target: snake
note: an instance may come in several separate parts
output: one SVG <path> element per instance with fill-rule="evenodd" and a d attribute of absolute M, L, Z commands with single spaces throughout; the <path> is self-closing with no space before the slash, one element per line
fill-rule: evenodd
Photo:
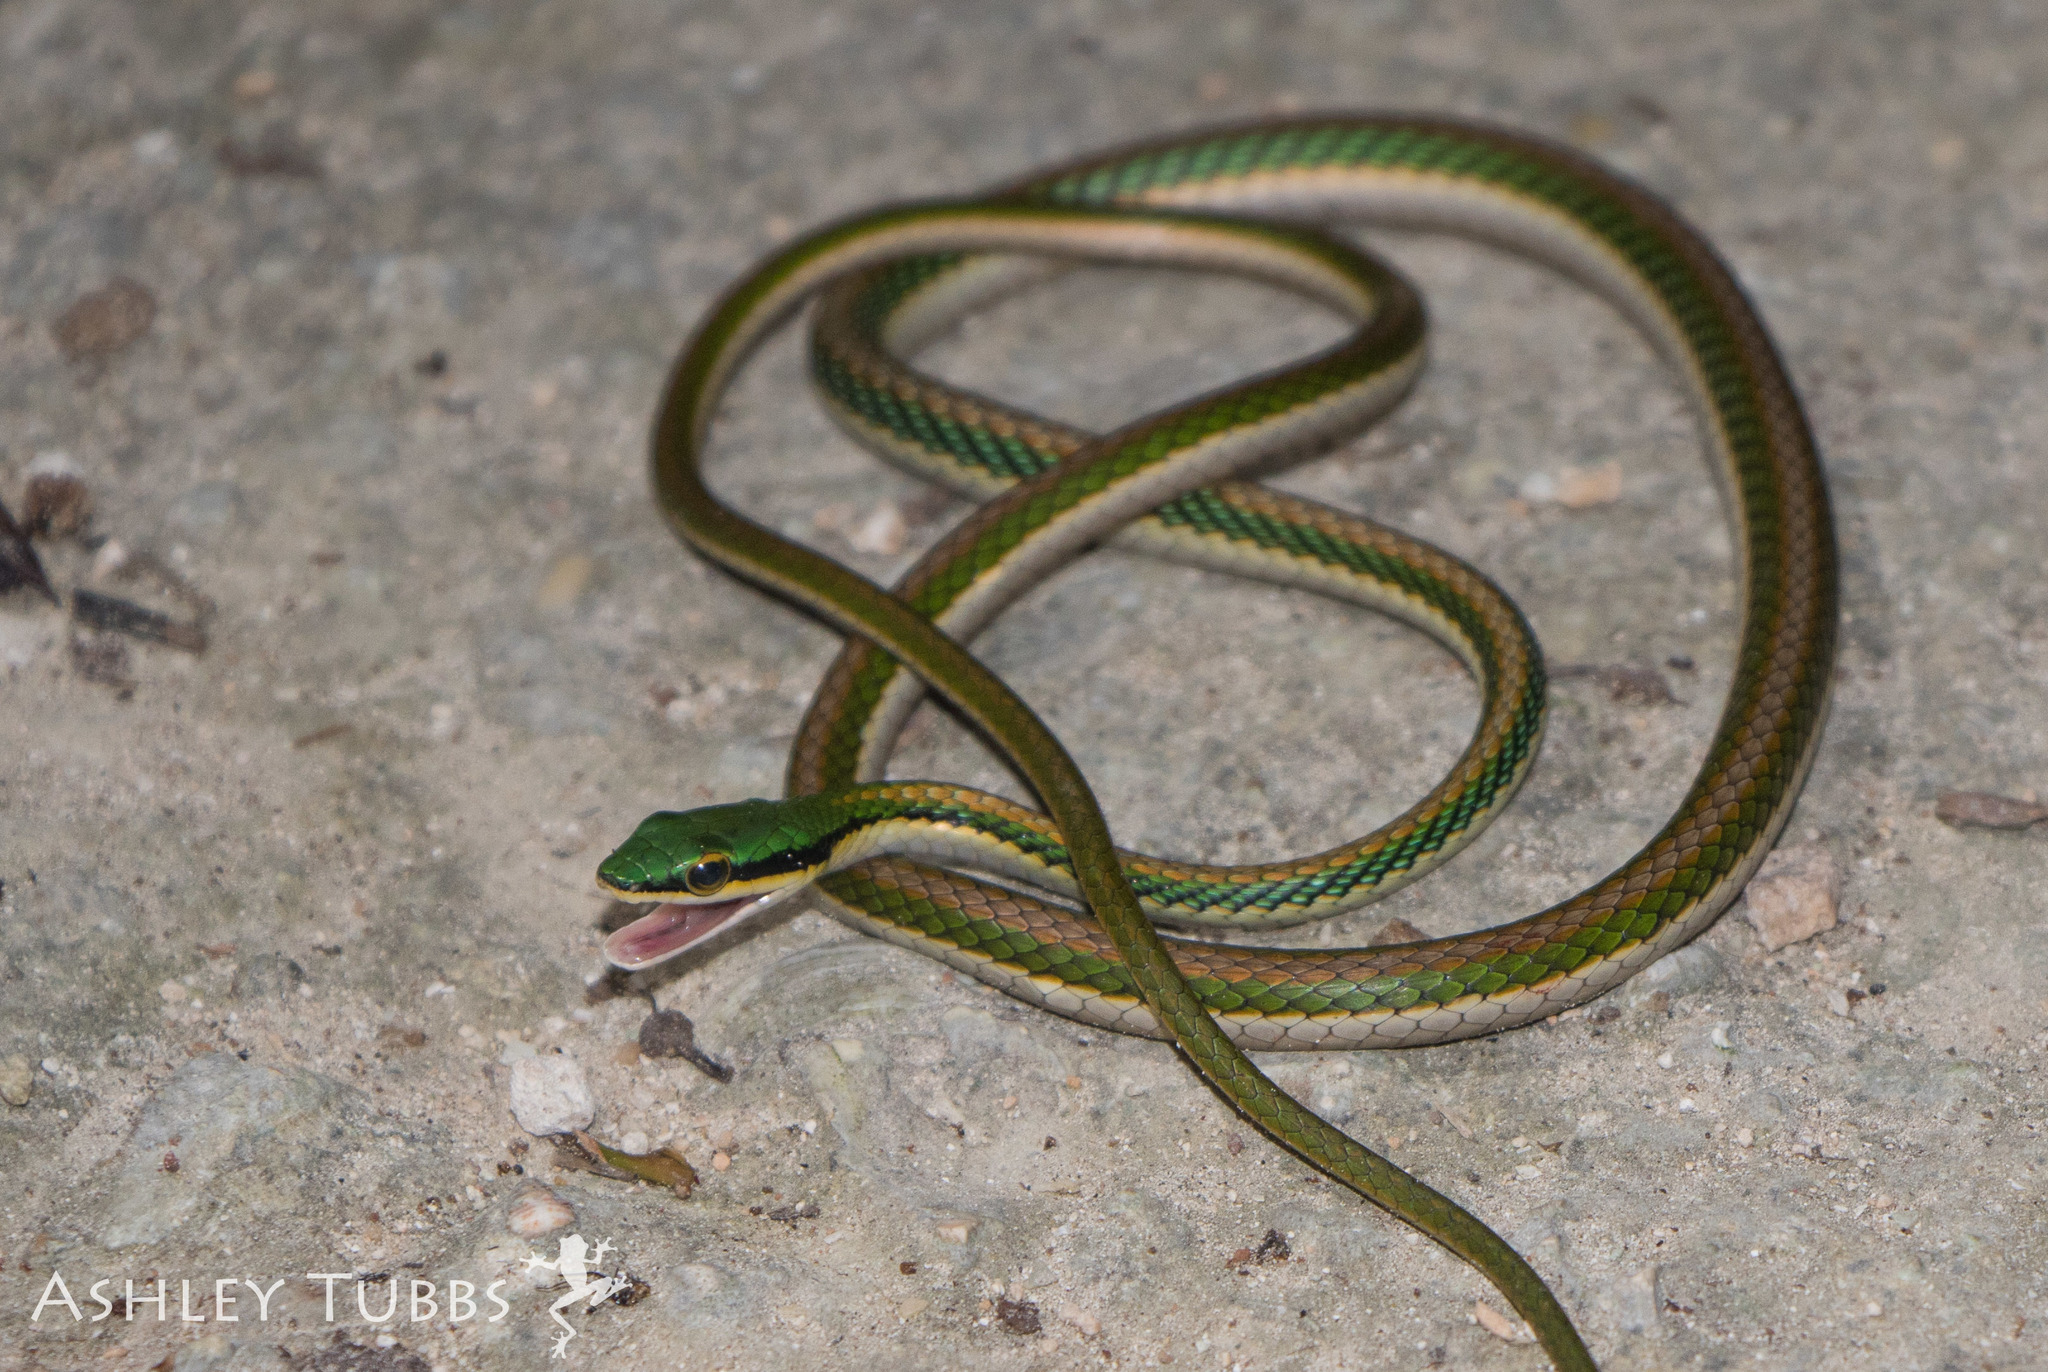
<path fill-rule="evenodd" d="M 1496 1286 L 1559 1370 L 1596 1367 L 1584 1341 L 1539 1273 L 1476 1216 L 1313 1113 L 1264 1076 L 1245 1049 L 1340 1049 L 1448 1042 L 1541 1020 L 1598 995 L 1701 932 L 1737 897 L 1783 828 L 1816 752 L 1835 668 L 1836 544 L 1820 457 L 1787 371 L 1758 313 L 1712 245 L 1654 194 L 1570 147 L 1519 131 L 1454 118 L 1348 114 L 1293 117 L 1175 135 L 1037 172 L 967 198 L 887 206 L 830 223 L 775 250 L 713 302 L 673 365 L 652 429 L 656 504 L 682 539 L 712 562 L 829 622 L 849 637 L 800 727 L 781 801 L 755 799 L 650 815 L 598 869 L 603 893 L 655 909 L 609 936 L 607 958 L 631 971 L 669 960 L 804 892 L 852 926 L 945 961 L 1016 997 L 1075 1019 L 1170 1041 L 1214 1091 L 1282 1147 L 1460 1256 Z M 1541 737 L 1543 659 L 1514 605 L 1467 563 L 1371 522 L 1269 490 L 1246 479 L 1335 445 L 1387 412 L 1415 382 L 1426 346 L 1420 297 L 1390 268 L 1330 230 L 1335 225 L 1438 231 L 1504 249 L 1573 278 L 1615 307 L 1668 363 L 1693 403 L 1736 546 L 1742 618 L 1728 693 L 1704 759 L 1668 823 L 1614 871 L 1551 907 L 1467 934 L 1354 949 L 1242 948 L 1156 928 L 1294 924 L 1356 907 L 1445 860 L 1514 795 Z M 1249 867 L 1207 866 L 1120 851 L 1079 768 L 1054 734 L 964 644 L 1024 590 L 1091 548 L 1110 541 L 1382 608 L 1436 636 L 1473 671 L 1483 693 L 1480 725 L 1445 781 L 1376 833 L 1319 854 Z M 1095 436 L 938 382 L 903 360 L 969 311 L 1075 263 L 1134 263 L 1240 275 L 1298 293 L 1351 321 L 1350 333 L 1325 350 Z M 751 520 L 715 497 L 703 473 L 715 415 L 735 373 L 766 337 L 815 296 L 811 379 L 841 427 L 881 455 L 985 501 L 890 589 Z M 887 755 L 911 708 L 928 692 L 944 702 L 1011 764 L 1039 809 L 950 783 L 886 780 Z"/>

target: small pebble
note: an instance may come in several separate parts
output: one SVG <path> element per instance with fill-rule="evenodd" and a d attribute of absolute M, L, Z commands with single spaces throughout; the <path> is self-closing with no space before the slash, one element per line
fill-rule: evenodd
<path fill-rule="evenodd" d="M 847 534 L 848 542 L 856 551 L 873 555 L 893 556 L 903 551 L 908 531 L 908 524 L 900 508 L 892 502 L 884 502 L 876 507 L 863 521 Z"/>
<path fill-rule="evenodd" d="M 731 1159 L 729 1154 L 723 1151 L 716 1151 L 713 1155 L 711 1164 L 714 1171 L 722 1173 L 728 1170 L 731 1165 Z"/>
<path fill-rule="evenodd" d="M 174 1004 L 181 1003 L 187 999 L 189 994 L 188 990 L 183 984 L 173 980 L 167 980 L 158 987 L 158 995 L 168 1004 Z"/>
<path fill-rule="evenodd" d="M 1589 468 L 1564 467 L 1557 476 L 1555 500 L 1568 509 L 1577 510 L 1615 502 L 1620 498 L 1622 487 L 1622 468 L 1616 461 Z"/>
<path fill-rule="evenodd" d="M 1766 951 L 1774 951 L 1832 929 L 1837 921 L 1841 874 L 1832 854 L 1817 844 L 1778 849 L 1769 856 L 1743 895 L 1746 915 Z"/>
<path fill-rule="evenodd" d="M 261 69 L 243 72 L 233 82 L 233 93 L 239 99 L 252 101 L 263 99 L 274 93 L 277 87 L 277 79 L 273 73 Z"/>
<path fill-rule="evenodd" d="M 150 166 L 164 166 L 177 162 L 178 153 L 175 135 L 166 129 L 154 129 L 139 135 L 130 143 L 130 151 L 138 163 Z"/>
<path fill-rule="evenodd" d="M 1493 1309 L 1483 1301 L 1475 1302 L 1473 1314 L 1477 1323 L 1495 1337 L 1511 1343 L 1534 1343 L 1533 1336 L 1515 1320 Z"/>
<path fill-rule="evenodd" d="M 122 570 L 128 564 L 130 553 L 119 539 L 109 538 L 96 553 L 90 571 L 95 579 L 105 579 Z"/>
<path fill-rule="evenodd" d="M 952 1244 L 963 1245 L 967 1243 L 975 1222 L 967 1220 L 948 1220 L 935 1226 L 935 1233 L 941 1241 Z"/>
<path fill-rule="evenodd" d="M 115 277 L 104 287 L 81 296 L 50 325 L 52 337 L 66 357 L 75 362 L 102 359 L 119 352 L 146 334 L 157 313 L 157 303 L 147 288 L 127 277 Z"/>
<path fill-rule="evenodd" d="M 649 1151 L 650 1143 L 647 1135 L 641 1130 L 631 1130 L 621 1135 L 617 1146 L 621 1151 L 636 1155 L 644 1155 Z"/>
<path fill-rule="evenodd" d="M 1093 1313 L 1073 1307 L 1066 1307 L 1061 1310 L 1059 1317 L 1061 1321 L 1068 1324 L 1085 1336 L 1093 1337 L 1099 1334 L 1101 1327 L 1100 1321 Z"/>
<path fill-rule="evenodd" d="M 1377 947 L 1427 941 L 1428 935 L 1406 919 L 1397 916 L 1386 921 L 1369 941 L 1369 946 Z"/>
<path fill-rule="evenodd" d="M 553 564 L 535 596 L 535 608 L 544 612 L 568 608 L 581 596 L 592 578 L 595 568 L 593 559 L 582 553 L 571 553 L 560 558 Z"/>
<path fill-rule="evenodd" d="M 1755 1140 L 1754 1131 L 1747 1127 L 1740 1127 L 1734 1131 L 1734 1139 L 1738 1146 L 1745 1148 L 1753 1147 Z"/>
<path fill-rule="evenodd" d="M 930 1301 L 923 1298 L 911 1298 L 903 1301 L 896 1307 L 896 1314 L 900 1321 L 908 1321 L 929 1308 Z"/>
<path fill-rule="evenodd" d="M 545 1188 L 535 1188 L 522 1193 L 513 1203 L 508 1212 L 507 1227 L 510 1232 L 522 1238 L 534 1238 L 571 1224 L 575 1218 L 573 1207 Z"/>
<path fill-rule="evenodd" d="M 577 1060 L 564 1054 L 522 1057 L 511 1065 L 510 1106 L 519 1126 L 535 1136 L 547 1136 L 587 1128 L 594 1117 L 594 1102 Z"/>
<path fill-rule="evenodd" d="M 1841 1018 L 1853 1018 L 1851 1002 L 1845 989 L 1840 987 L 1830 987 L 1827 992 L 1827 1004 L 1831 1013 Z"/>
<path fill-rule="evenodd" d="M 33 1072 L 27 1058 L 15 1056 L 0 1060 L 0 1100 L 11 1106 L 23 1106 L 28 1102 L 33 1084 Z"/>

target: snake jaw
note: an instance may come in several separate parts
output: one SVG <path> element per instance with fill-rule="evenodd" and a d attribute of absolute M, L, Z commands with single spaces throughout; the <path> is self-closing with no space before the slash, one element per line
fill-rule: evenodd
<path fill-rule="evenodd" d="M 626 971 L 644 970 L 674 958 L 719 932 L 774 906 L 805 887 L 806 883 L 792 883 L 762 894 L 723 901 L 663 902 L 650 913 L 619 929 L 607 938 L 602 951 L 613 966 Z"/>

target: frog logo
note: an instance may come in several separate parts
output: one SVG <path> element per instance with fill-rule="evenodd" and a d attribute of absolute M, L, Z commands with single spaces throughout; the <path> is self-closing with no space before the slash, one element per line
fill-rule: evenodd
<path fill-rule="evenodd" d="M 567 1345 L 579 1334 L 562 1312 L 581 1301 L 586 1314 L 628 1286 L 625 1278 L 592 1272 L 591 1267 L 613 1248 L 609 1240 L 600 1241 L 593 1251 L 580 1235 L 573 1233 L 560 1239 L 556 1258 L 551 1261 L 533 1253 L 525 1259 L 524 1270 L 529 1273 L 540 1267 L 555 1271 L 570 1288 L 552 1304 L 548 1313 L 563 1332 L 556 1338 L 550 1359 L 565 1359 Z"/>

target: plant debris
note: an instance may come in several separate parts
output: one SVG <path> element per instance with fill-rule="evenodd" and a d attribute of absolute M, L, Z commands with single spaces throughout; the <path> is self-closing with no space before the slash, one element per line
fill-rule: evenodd
<path fill-rule="evenodd" d="M 0 594 L 25 586 L 38 590 L 54 604 L 62 605 L 61 598 L 51 585 L 25 531 L 16 521 L 4 502 L 0 502 Z"/>
<path fill-rule="evenodd" d="M 717 1082 L 729 1082 L 733 1076 L 733 1068 L 710 1057 L 695 1045 L 693 1024 L 688 1017 L 675 1010 L 656 1010 L 643 1021 L 638 1034 L 639 1051 L 648 1058 L 655 1059 L 680 1057 Z"/>
<path fill-rule="evenodd" d="M 195 653 L 203 653 L 207 645 L 205 633 L 197 624 L 180 623 L 161 613 L 125 600 L 80 588 L 73 591 L 73 613 L 78 622 L 94 629 L 109 631 L 148 641 L 161 643 Z"/>
<path fill-rule="evenodd" d="M 621 1284 L 608 1299 L 611 1303 L 626 1307 L 634 1305 L 645 1299 L 653 1293 L 651 1285 L 630 1272 L 622 1272 L 615 1275 Z"/>
<path fill-rule="evenodd" d="M 126 644 L 118 637 L 100 634 L 82 634 L 73 637 L 70 648 L 73 667 L 83 679 L 116 688 L 125 697 L 133 692 L 136 683 L 131 674 L 131 660 Z"/>
<path fill-rule="evenodd" d="M 80 297 L 50 325 L 52 337 L 66 357 L 74 362 L 103 360 L 128 347 L 146 333 L 156 317 L 157 304 L 150 290 L 126 276 L 116 276 L 105 286 Z"/>
<path fill-rule="evenodd" d="M 273 134 L 252 145 L 225 138 L 217 147 L 216 155 L 220 165 L 232 175 L 239 177 L 275 177 L 318 181 L 324 178 L 324 169 L 313 152 L 288 138 Z"/>
<path fill-rule="evenodd" d="M 92 510 L 91 495 L 84 481 L 61 454 L 44 454 L 31 462 L 23 519 L 27 532 L 34 537 L 65 538 L 78 534 L 89 521 Z"/>
<path fill-rule="evenodd" d="M 1674 696 L 1665 677 L 1655 668 L 1580 663 L 1558 665 L 1549 671 L 1550 680 L 1592 679 L 1605 686 L 1613 702 L 1645 705 L 1686 704 Z"/>
<path fill-rule="evenodd" d="M 1963 791 L 1943 791 L 1937 801 L 1935 815 L 1941 822 L 1958 829 L 1973 827 L 2012 830 L 2027 828 L 2048 818 L 2048 805 L 1981 792 Z"/>
<path fill-rule="evenodd" d="M 1041 1331 L 1041 1319 L 1038 1306 L 1032 1301 L 1000 1298 L 995 1302 L 995 1317 L 1009 1332 L 1019 1335 L 1034 1335 Z"/>
<path fill-rule="evenodd" d="M 749 1214 L 794 1226 L 802 1220 L 819 1218 L 821 1212 L 815 1201 L 805 1201 L 799 1204 L 786 1204 L 772 1208 L 761 1206 L 749 1207 Z"/>
<path fill-rule="evenodd" d="M 1277 1229 L 1269 1228 L 1257 1248 L 1241 1247 L 1231 1254 L 1225 1265 L 1238 1269 L 1239 1275 L 1248 1275 L 1248 1267 L 1253 1264 L 1262 1264 L 1274 1262 L 1284 1263 L 1292 1257 L 1291 1248 L 1286 1239 Z"/>
<path fill-rule="evenodd" d="M 553 1163 L 563 1168 L 590 1172 L 614 1180 L 640 1180 L 672 1189 L 679 1199 L 687 1199 L 699 1181 L 697 1175 L 679 1148 L 669 1145 L 645 1154 L 633 1154 L 604 1145 L 581 1129 L 554 1137 L 555 1149 Z"/>
<path fill-rule="evenodd" d="M 285 1366 L 293 1372 L 429 1372 L 431 1365 L 423 1356 L 396 1343 L 388 1347 L 379 1347 L 352 1342 L 338 1330 L 327 1347 L 297 1354 L 282 1345 L 277 1348 Z"/>
<path fill-rule="evenodd" d="M 353 726 L 345 721 L 320 728 L 294 738 L 291 745 L 296 750 L 302 749 L 346 736 L 353 731 Z"/>

